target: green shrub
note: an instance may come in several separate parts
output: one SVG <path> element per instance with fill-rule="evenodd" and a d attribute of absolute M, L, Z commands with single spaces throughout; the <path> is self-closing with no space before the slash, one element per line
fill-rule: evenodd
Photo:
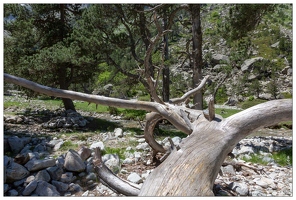
<path fill-rule="evenodd" d="M 250 96 L 248 99 L 248 101 L 253 101 L 254 100 L 254 96 Z"/>
<path fill-rule="evenodd" d="M 145 119 L 146 113 L 148 113 L 144 110 L 138 110 L 126 109 L 122 111 L 123 116 L 124 114 L 124 119 L 133 120 L 141 120 Z"/>
<path fill-rule="evenodd" d="M 282 95 L 285 99 L 288 98 L 292 98 L 292 94 L 288 92 L 285 92 L 281 93 Z"/>
<path fill-rule="evenodd" d="M 226 87 L 223 85 L 222 87 L 218 89 L 215 97 L 215 100 L 217 104 L 222 104 L 227 101 L 228 95 L 227 97 L 226 91 Z"/>
<path fill-rule="evenodd" d="M 120 112 L 118 108 L 109 106 L 107 110 L 109 111 L 109 114 L 114 115 L 118 115 Z"/>

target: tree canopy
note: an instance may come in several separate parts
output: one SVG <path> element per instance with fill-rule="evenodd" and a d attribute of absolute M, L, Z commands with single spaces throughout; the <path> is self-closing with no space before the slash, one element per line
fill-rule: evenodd
<path fill-rule="evenodd" d="M 116 84 L 120 85 L 124 84 L 128 85 L 123 92 L 127 94 L 132 87 L 139 85 L 151 95 L 151 100 L 158 101 L 169 101 L 171 92 L 170 65 L 182 57 L 189 62 L 189 66 L 193 69 L 191 88 L 197 87 L 203 77 L 202 34 L 200 13 L 203 5 L 196 4 L 85 4 L 4 4 L 4 27 L 5 31 L 4 44 L 4 71 L 47 85 L 64 89 L 89 92 L 88 85 L 94 86 L 99 82 L 98 77 L 104 77 L 108 82 L 120 76 L 122 81 Z M 226 37 L 233 39 L 241 38 L 259 23 L 264 13 L 272 10 L 273 6 L 269 4 L 238 4 L 231 7 L 229 11 L 229 16 L 221 29 Z M 170 43 L 174 43 L 176 39 L 180 40 L 184 39 L 186 45 L 178 48 L 184 48 L 180 50 L 171 49 Z M 202 109 L 202 91 L 194 97 L 194 104 L 197 109 Z M 66 109 L 75 109 L 71 100 L 63 99 Z M 180 33 L 180 26 L 184 29 Z M 162 93 L 163 99 L 159 98 Z"/>

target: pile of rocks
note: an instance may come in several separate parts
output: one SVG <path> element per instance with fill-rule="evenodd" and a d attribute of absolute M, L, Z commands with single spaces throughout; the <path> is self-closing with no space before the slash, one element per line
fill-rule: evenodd
<path fill-rule="evenodd" d="M 61 139 L 57 139 L 10 136 L 5 136 L 4 144 L 7 151 L 10 151 L 18 155 L 13 157 L 4 156 L 4 194 L 7 196 L 122 196 L 100 183 L 94 169 L 93 162 L 93 149 L 97 147 L 104 150 L 104 142 L 100 141 L 91 143 L 88 147 L 83 146 L 77 151 L 70 149 L 66 153 L 54 158 L 50 152 L 57 151 L 65 141 Z M 215 195 L 258 196 L 292 196 L 292 167 L 279 167 L 271 157 L 271 153 L 287 148 L 292 148 L 292 138 L 276 137 L 256 137 L 240 141 L 232 152 L 235 157 L 232 163 L 244 163 L 240 167 L 230 164 L 221 167 L 221 172 L 218 176 L 215 182 L 214 189 Z M 128 171 L 126 167 L 143 163 L 148 166 L 151 162 L 150 157 L 150 148 L 143 138 L 138 139 L 134 138 L 137 143 L 136 147 L 128 147 L 124 153 L 125 159 L 121 160 L 117 154 L 107 154 L 102 157 L 103 162 L 115 173 L 131 182 L 141 185 L 153 170 L 153 168 L 135 172 Z M 264 166 L 248 163 L 240 159 L 243 157 L 250 156 L 253 152 L 262 155 L 268 164 Z M 117 134 L 117 140 L 129 134 L 122 133 L 122 130 L 116 129 L 113 135 Z M 176 145 L 182 141 L 178 136 L 171 139 Z M 158 142 L 165 146 L 170 144 L 167 138 Z"/>
<path fill-rule="evenodd" d="M 4 138 L 5 153 L 10 152 L 15 155 L 14 157 L 4 156 L 4 194 L 7 196 L 73 196 L 77 195 L 82 196 L 119 196 L 115 192 L 109 189 L 100 183 L 96 174 L 95 175 L 94 167 L 92 162 L 93 158 L 93 149 L 99 147 L 103 152 L 105 149 L 104 143 L 100 141 L 91 143 L 88 148 L 83 146 L 77 151 L 71 149 L 56 158 L 54 158 L 52 153 L 58 151 L 65 141 L 55 138 L 52 139 L 43 137 L 36 138 L 32 137 L 4 136 Z M 137 149 L 142 151 L 134 151 L 133 147 L 128 147 L 125 153 L 126 159 L 121 160 L 117 154 L 105 154 L 102 159 L 106 166 L 115 173 L 127 177 L 127 180 L 138 184 L 142 183 L 151 171 L 144 171 L 142 176 L 135 173 L 127 174 L 129 172 L 122 168 L 121 164 L 134 164 L 137 162 L 142 162 L 145 157 L 144 154 L 148 153 L 143 151 L 143 145 L 140 145 Z M 127 134 L 117 127 L 111 135 L 120 138 Z M 92 139 L 87 140 L 92 142 Z"/>
<path fill-rule="evenodd" d="M 292 148 L 292 137 L 254 137 L 241 140 L 233 150 L 232 153 L 235 157 L 232 161 L 233 165 L 222 166 L 219 174 L 215 182 L 214 190 L 216 195 L 227 196 L 235 195 L 238 196 L 292 196 L 293 189 L 292 186 L 292 166 L 280 167 L 272 157 L 272 153 L 279 152 L 279 151 Z M 241 159 L 250 159 L 253 154 L 261 158 L 262 161 L 267 163 L 267 165 L 261 166 L 257 164 L 247 163 Z"/>
<path fill-rule="evenodd" d="M 27 124 L 42 123 L 42 127 L 45 128 L 51 129 L 60 128 L 74 128 L 85 127 L 89 122 L 78 112 L 76 112 L 72 110 L 58 109 L 54 111 L 53 112 L 46 109 L 45 110 L 39 109 L 33 110 L 33 112 L 30 108 L 29 110 L 24 110 L 23 113 L 25 115 L 4 115 L 4 121 L 5 123 L 16 124 Z"/>

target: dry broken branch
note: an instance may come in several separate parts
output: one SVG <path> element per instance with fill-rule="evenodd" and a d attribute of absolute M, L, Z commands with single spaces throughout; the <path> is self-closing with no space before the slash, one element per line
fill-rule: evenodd
<path fill-rule="evenodd" d="M 209 76 L 208 74 L 207 76 L 205 76 L 203 80 L 201 82 L 198 87 L 192 90 L 191 90 L 183 95 L 182 97 L 173 99 L 170 100 L 170 103 L 174 104 L 178 104 L 186 101 L 186 99 L 187 99 L 191 96 L 195 94 L 201 90 L 205 85 L 207 80 L 208 80 Z"/>
<path fill-rule="evenodd" d="M 99 147 L 98 147 L 94 149 L 95 156 L 94 154 L 94 157 L 93 162 L 95 169 L 95 170 L 98 175 L 107 185 L 108 186 L 120 193 L 129 196 L 136 196 L 138 195 L 140 191 L 140 187 L 134 184 L 120 178 L 113 173 L 102 161 L 101 156 L 101 152 Z"/>

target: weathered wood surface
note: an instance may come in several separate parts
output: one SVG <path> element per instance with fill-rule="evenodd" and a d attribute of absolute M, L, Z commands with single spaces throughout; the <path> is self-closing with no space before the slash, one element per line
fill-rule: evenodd
<path fill-rule="evenodd" d="M 102 162 L 100 148 L 98 147 L 94 149 L 94 151 L 95 155 L 93 161 L 94 166 L 95 170 L 98 175 L 104 182 L 106 184 L 114 190 L 118 192 L 127 196 L 136 196 L 138 195 L 140 191 L 140 187 L 135 184 L 129 182 L 118 177 Z"/>
<path fill-rule="evenodd" d="M 214 113 L 212 109 L 209 110 L 211 117 L 207 118 L 201 110 L 195 110 L 181 106 L 165 103 L 125 100 L 81 93 L 77 92 L 57 89 L 48 87 L 17 77 L 8 74 L 4 74 L 4 80 L 33 90 L 46 95 L 73 99 L 80 100 L 92 103 L 124 108 L 144 110 L 153 112 L 148 120 L 148 125 L 145 131 L 145 137 L 147 142 L 158 151 L 162 152 L 164 151 L 160 145 L 156 143 L 152 135 L 156 122 L 164 118 L 171 122 L 178 129 L 189 135 L 188 137 L 183 139 L 180 145 L 180 149 L 174 148 L 164 162 L 159 165 L 148 177 L 141 188 L 139 195 L 142 196 L 208 196 L 213 195 L 212 187 L 219 171 L 220 167 L 228 154 L 240 140 L 244 138 L 255 130 L 261 127 L 276 124 L 282 121 L 287 121 L 292 120 L 292 99 L 286 99 L 270 101 L 253 107 L 240 112 L 225 119 Z M 112 183 L 116 178 L 110 176 L 106 176 L 106 180 L 110 179 Z M 137 191 L 129 193 L 124 193 L 130 195 L 136 195 Z M 101 174 L 108 174 L 107 170 Z"/>

